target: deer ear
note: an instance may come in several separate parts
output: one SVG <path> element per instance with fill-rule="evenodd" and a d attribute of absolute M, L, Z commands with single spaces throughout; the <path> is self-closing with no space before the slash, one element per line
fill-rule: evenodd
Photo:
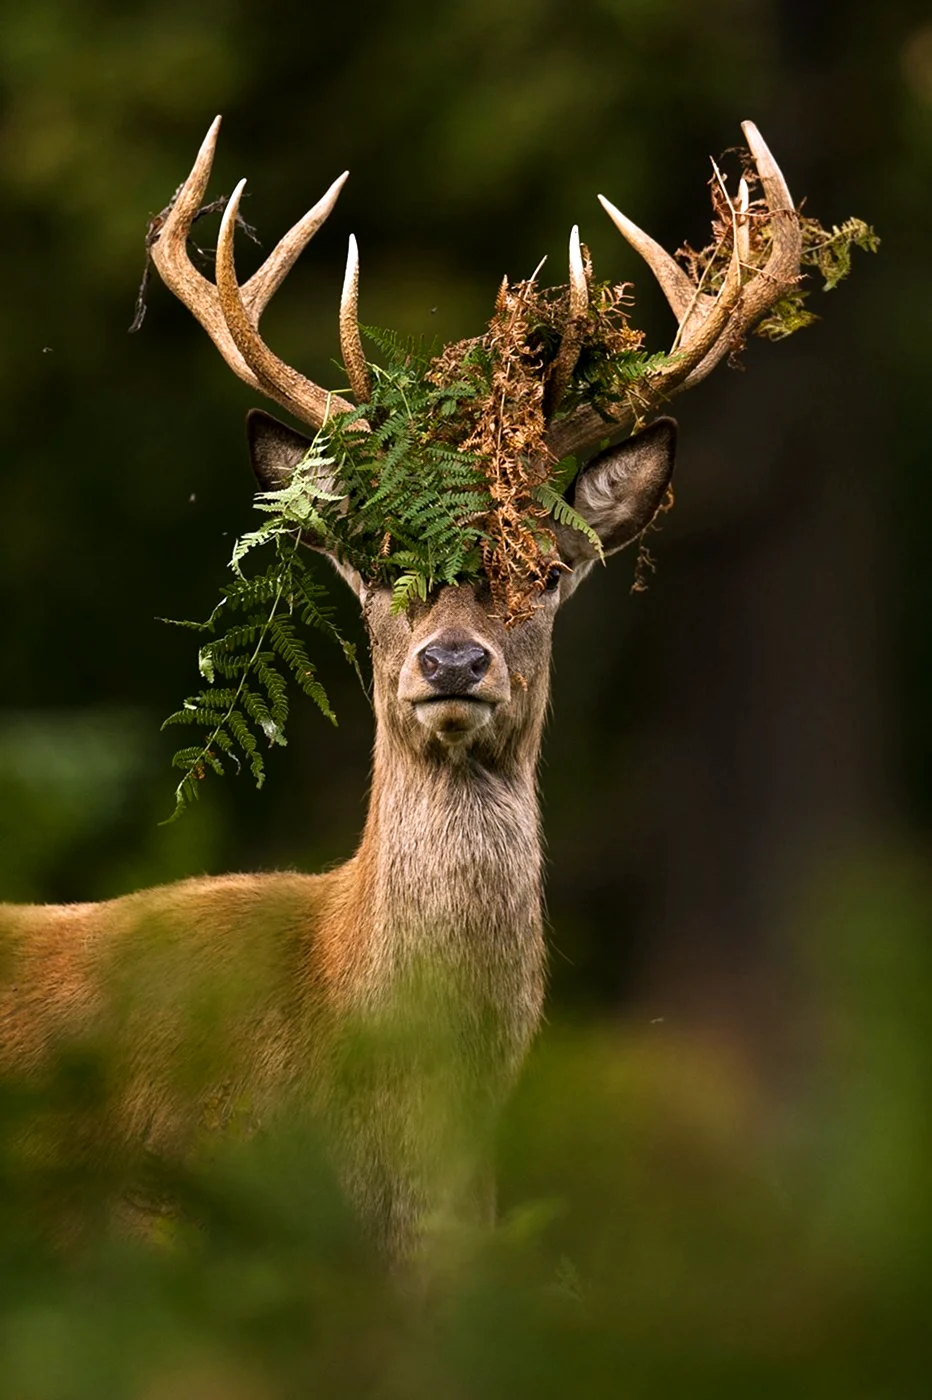
<path fill-rule="evenodd" d="M 664 500 L 673 472 L 677 426 L 672 418 L 662 417 L 642 431 L 619 445 L 608 449 L 592 460 L 576 479 L 571 499 L 574 508 L 596 532 L 606 555 L 621 549 L 639 535 L 651 522 Z M 576 564 L 596 557 L 593 547 L 579 531 L 560 526 L 558 534 L 561 550 L 569 563 Z"/>
<path fill-rule="evenodd" d="M 260 490 L 271 491 L 280 489 L 287 483 L 295 468 L 305 457 L 311 444 L 308 438 L 261 410 L 253 409 L 247 414 L 246 427 L 252 467 Z"/>
<path fill-rule="evenodd" d="M 261 410 L 253 408 L 247 415 L 247 437 L 253 471 L 261 491 L 277 491 L 286 485 L 296 467 L 304 460 L 311 445 L 310 439 Z M 304 533 L 301 538 L 303 543 L 328 557 L 336 569 L 361 600 L 365 597 L 365 589 L 358 572 L 320 543 L 311 533 Z M 334 481 L 328 477 L 320 483 L 325 490 L 334 491 Z"/>

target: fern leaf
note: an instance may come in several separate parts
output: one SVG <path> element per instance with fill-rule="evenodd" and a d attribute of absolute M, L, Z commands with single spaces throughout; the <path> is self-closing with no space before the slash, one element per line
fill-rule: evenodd
<path fill-rule="evenodd" d="M 265 770 L 264 761 L 255 738 L 244 717 L 238 710 L 232 709 L 226 719 L 231 734 L 245 754 L 257 788 L 261 788 L 265 780 Z"/>
<path fill-rule="evenodd" d="M 208 644 L 199 649 L 198 658 L 198 670 L 202 677 L 211 685 L 215 679 L 215 668 L 212 655 L 212 650 L 213 644 Z"/>
<path fill-rule="evenodd" d="M 199 780 L 189 772 L 182 779 L 176 788 L 174 793 L 175 803 L 174 809 L 168 818 L 159 825 L 168 825 L 179 819 L 187 809 L 191 805 L 200 797 Z"/>
<path fill-rule="evenodd" d="M 405 610 L 411 601 L 416 597 L 426 600 L 428 593 L 428 581 L 422 573 L 410 572 L 401 575 L 393 584 L 391 609 L 392 613 L 399 613 Z"/>
<path fill-rule="evenodd" d="M 306 696 L 313 700 L 322 714 L 326 718 L 335 726 L 337 725 L 337 717 L 330 704 L 328 696 L 324 687 L 316 678 L 313 669 L 296 678 Z"/>
<path fill-rule="evenodd" d="M 241 764 L 232 740 L 224 727 L 217 727 L 210 737 L 212 742 L 225 753 L 229 756 L 235 767 L 238 775 L 241 770 Z"/>
<path fill-rule="evenodd" d="M 593 546 L 599 558 L 604 559 L 602 544 L 600 538 L 590 524 L 566 501 L 564 497 L 547 484 L 543 484 L 535 488 L 533 494 L 535 499 L 549 511 L 559 523 L 575 529 L 585 536 Z"/>
<path fill-rule="evenodd" d="M 193 746 L 179 750 L 175 753 L 172 759 L 172 766 L 185 769 L 189 768 L 200 759 L 203 750 L 203 746 Z"/>
<path fill-rule="evenodd" d="M 268 715 L 269 721 L 277 731 L 277 737 L 272 741 L 285 745 L 283 732 L 289 709 L 288 705 L 287 684 L 285 679 L 274 666 L 272 653 L 262 653 L 256 657 L 255 670 L 257 678 L 264 688 L 268 697 L 269 710 Z"/>

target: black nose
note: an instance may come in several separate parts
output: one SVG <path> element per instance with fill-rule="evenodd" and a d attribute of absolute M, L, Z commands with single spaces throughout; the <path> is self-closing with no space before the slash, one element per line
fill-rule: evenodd
<path fill-rule="evenodd" d="M 442 695 L 466 695 L 485 675 L 490 665 L 491 655 L 485 648 L 470 640 L 440 637 L 422 649 L 418 658 L 421 673 L 435 691 Z"/>

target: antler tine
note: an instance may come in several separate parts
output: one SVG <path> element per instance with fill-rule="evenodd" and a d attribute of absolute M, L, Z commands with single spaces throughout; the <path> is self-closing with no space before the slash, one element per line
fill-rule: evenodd
<path fill-rule="evenodd" d="M 164 283 L 198 320 L 234 372 L 255 390 L 262 387 L 241 356 L 224 321 L 215 288 L 193 265 L 187 251 L 187 240 L 193 220 L 203 201 L 210 175 L 221 123 L 219 114 L 214 120 L 202 143 L 190 173 L 176 194 L 157 237 L 150 249 L 152 259 Z"/>
<path fill-rule="evenodd" d="M 569 249 L 570 321 L 579 320 L 588 313 L 588 284 L 585 267 L 582 256 L 578 225 L 574 225 L 571 231 Z"/>
<path fill-rule="evenodd" d="M 696 288 L 684 270 L 664 248 L 629 219 L 605 197 L 599 193 L 598 199 L 606 213 L 634 250 L 641 256 L 653 273 L 664 294 L 678 322 L 682 322 L 692 307 L 696 296 Z"/>
<path fill-rule="evenodd" d="M 260 267 L 241 288 L 243 302 L 254 324 L 258 325 L 262 313 L 301 253 L 329 216 L 350 173 L 346 170 L 332 184 L 321 198 L 282 238 Z"/>
<path fill-rule="evenodd" d="M 351 388 L 359 404 L 370 402 L 372 392 L 371 379 L 361 340 L 358 321 L 359 258 L 356 237 L 351 234 L 349 238 L 347 260 L 340 307 L 339 323 L 341 352 Z"/>
<path fill-rule="evenodd" d="M 745 295 L 745 313 L 747 325 L 760 317 L 799 277 L 802 246 L 802 233 L 798 216 L 786 180 L 754 123 L 744 120 L 742 128 L 758 172 L 770 216 L 772 231 L 771 253 L 765 266 L 749 285 Z"/>
<path fill-rule="evenodd" d="M 743 175 L 739 181 L 738 196 L 734 203 L 737 237 L 737 248 L 739 258 L 742 264 L 747 263 L 750 255 L 750 230 L 748 212 L 750 199 L 748 184 Z"/>
<path fill-rule="evenodd" d="M 285 363 L 266 346 L 249 315 L 236 277 L 233 246 L 234 232 L 245 180 L 241 180 L 229 200 L 221 223 L 216 256 L 216 283 L 221 311 L 230 334 L 244 361 L 255 376 L 260 389 L 298 418 L 319 429 L 332 414 L 351 411 L 352 406 L 339 396 L 330 394 Z"/>
<path fill-rule="evenodd" d="M 575 370 L 584 337 L 589 297 L 587 276 L 581 248 L 578 225 L 573 225 L 569 242 L 569 312 L 558 351 L 553 361 L 545 391 L 543 406 L 545 417 L 549 418 L 557 409 Z"/>

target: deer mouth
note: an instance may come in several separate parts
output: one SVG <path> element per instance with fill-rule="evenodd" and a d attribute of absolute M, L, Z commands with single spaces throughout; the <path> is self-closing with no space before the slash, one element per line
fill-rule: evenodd
<path fill-rule="evenodd" d="M 419 723 L 445 742 L 459 742 L 487 724 L 496 708 L 496 702 L 485 697 L 461 695 L 439 695 L 413 701 L 414 714 Z"/>

